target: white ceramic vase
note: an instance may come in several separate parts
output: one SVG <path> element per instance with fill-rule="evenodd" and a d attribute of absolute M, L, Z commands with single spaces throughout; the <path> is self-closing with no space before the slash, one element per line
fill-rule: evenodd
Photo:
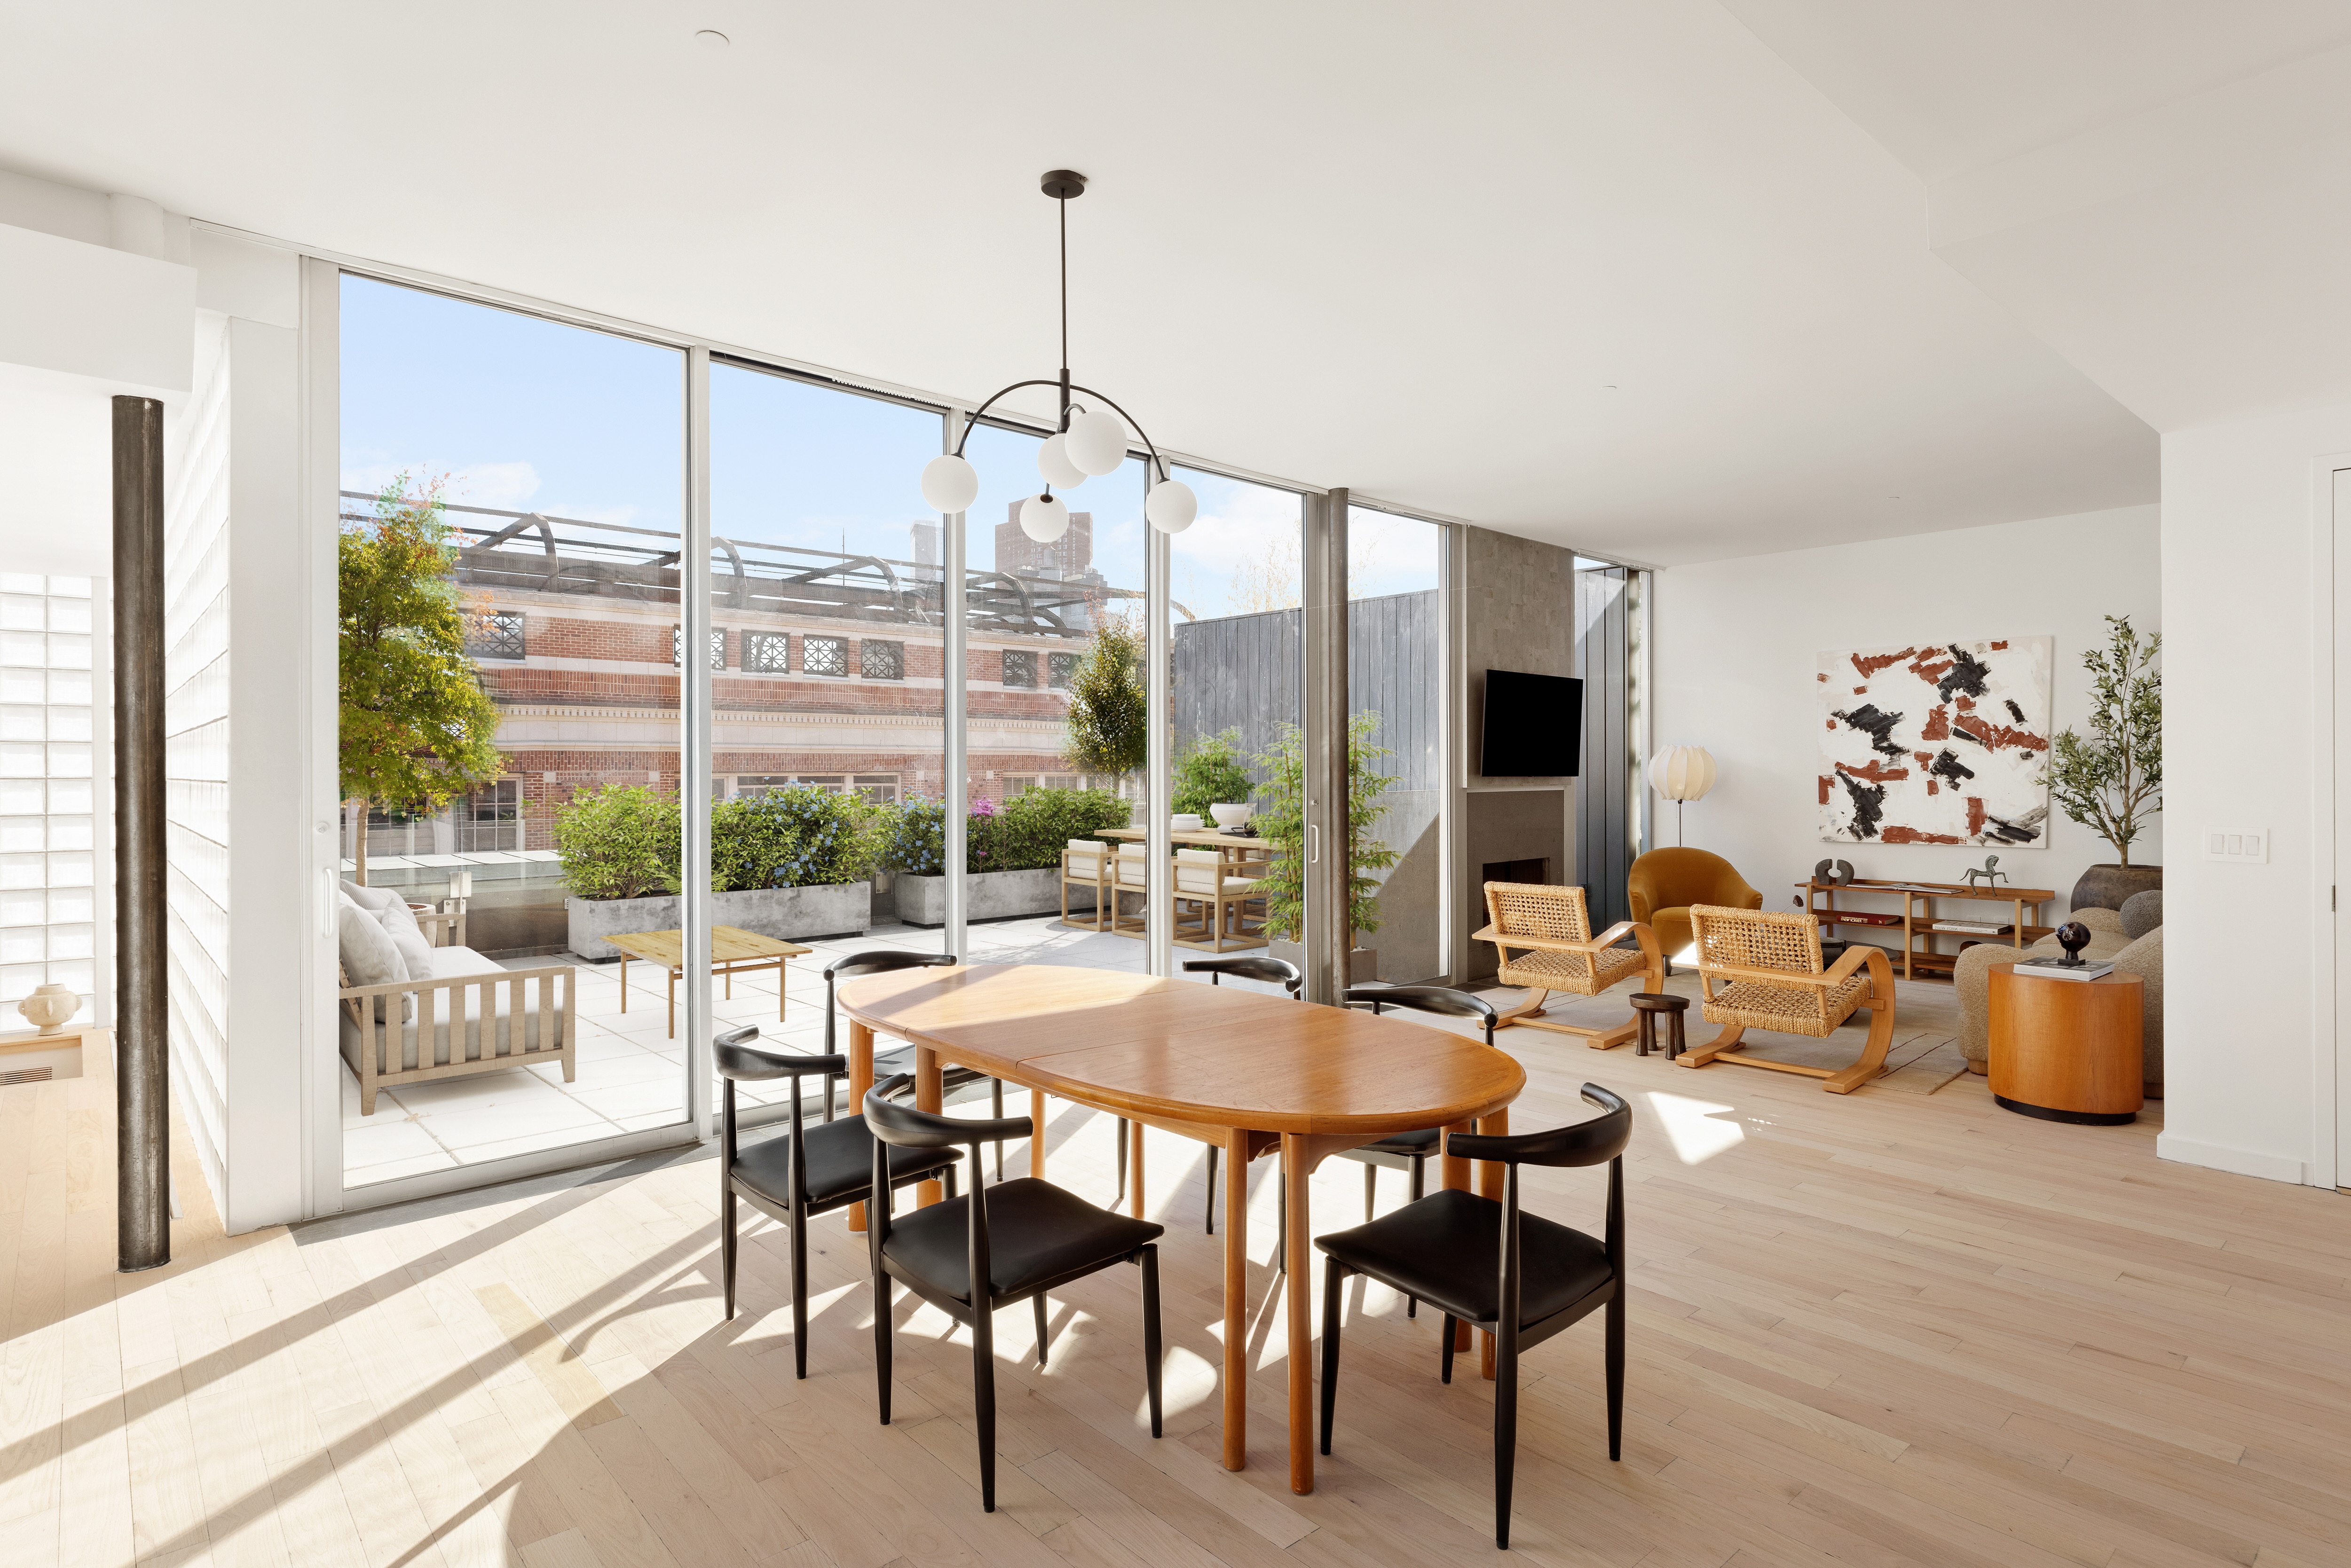
<path fill-rule="evenodd" d="M 39 987 L 18 1004 L 18 1012 L 43 1035 L 56 1035 L 79 1010 L 80 1001 L 78 994 L 63 985 L 49 982 Z"/>
<path fill-rule="evenodd" d="M 1210 814 L 1220 829 L 1229 830 L 1241 827 L 1252 819 L 1253 811 L 1249 802 L 1211 804 Z"/>

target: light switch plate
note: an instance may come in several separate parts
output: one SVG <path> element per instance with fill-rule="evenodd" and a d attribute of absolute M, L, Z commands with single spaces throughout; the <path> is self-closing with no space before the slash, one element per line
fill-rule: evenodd
<path fill-rule="evenodd" d="M 2269 862 L 2270 835 L 2265 829 L 2206 829 L 2200 835 L 2203 860 L 2210 861 L 2258 864 Z"/>

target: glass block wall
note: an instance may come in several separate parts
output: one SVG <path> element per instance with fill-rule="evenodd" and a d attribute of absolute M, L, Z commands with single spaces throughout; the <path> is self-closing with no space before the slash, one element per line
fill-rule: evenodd
<path fill-rule="evenodd" d="M 104 812 L 96 717 L 97 623 L 104 612 L 96 583 L 89 578 L 0 573 L 0 1029 L 26 1027 L 14 1010 L 18 1001 L 47 981 L 68 986 L 83 998 L 78 1022 L 103 1021 L 95 1005 L 99 988 L 99 830 Z"/>

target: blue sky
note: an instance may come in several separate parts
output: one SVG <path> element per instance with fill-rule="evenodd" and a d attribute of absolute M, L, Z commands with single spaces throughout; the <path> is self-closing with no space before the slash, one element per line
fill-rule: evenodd
<path fill-rule="evenodd" d="M 682 517 L 684 357 L 678 350 L 350 276 L 342 285 L 342 487 L 372 492 L 399 472 L 450 475 L 448 499 L 459 503 L 675 530 Z M 918 488 L 920 468 L 941 449 L 938 414 L 754 371 L 716 365 L 712 371 L 712 486 L 715 531 L 730 538 L 909 559 L 911 523 L 926 519 Z M 1294 586 L 1300 501 L 1291 492 L 1181 470 L 1200 497 L 1199 519 L 1173 543 L 1175 597 L 1199 617 L 1267 606 L 1286 570 Z M 1387 593 L 1437 586 L 1437 528 L 1358 509 L 1352 516 L 1353 592 Z M 1143 463 L 1136 461 L 1066 493 L 1071 509 L 1093 516 L 1095 564 L 1117 586 L 1140 588 L 1143 578 Z M 1037 491 L 1036 437 L 984 427 L 966 447 L 982 479 L 971 512 L 970 564 L 993 566 L 995 532 L 1012 501 Z"/>

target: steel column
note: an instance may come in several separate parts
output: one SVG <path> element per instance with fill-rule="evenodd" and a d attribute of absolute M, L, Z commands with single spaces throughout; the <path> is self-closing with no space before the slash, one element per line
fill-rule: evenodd
<path fill-rule="evenodd" d="M 1304 759 L 1305 913 L 1303 940 L 1305 1000 L 1336 1005 L 1349 982 L 1351 858 L 1348 831 L 1348 491 L 1343 487 L 1307 497 L 1302 589 L 1304 652 L 1302 735 Z"/>
<path fill-rule="evenodd" d="M 112 400 L 113 517 L 112 563 L 116 962 L 116 1084 L 118 1120 L 118 1260 L 124 1272 L 152 1269 L 170 1262 L 168 956 L 166 880 L 163 405 L 154 399 L 116 395 Z"/>
<path fill-rule="evenodd" d="M 1168 535 L 1145 523 L 1145 677 L 1147 733 L 1144 792 L 1146 883 L 1145 943 L 1147 973 L 1157 977 L 1175 975 L 1172 843 L 1172 726 L 1171 540 Z"/>
<path fill-rule="evenodd" d="M 684 448 L 685 486 L 680 561 L 681 768 L 683 958 L 689 1117 L 699 1136 L 713 1136 L 711 957 L 711 862 L 712 687 L 708 643 L 712 628 L 711 510 L 709 442 L 710 390 L 708 350 L 698 346 L 687 350 Z"/>
<path fill-rule="evenodd" d="M 968 891 L 966 880 L 969 787 L 967 723 L 967 583 L 966 513 L 941 516 L 945 808 L 942 822 L 946 902 L 942 952 L 961 958 L 967 957 Z M 968 416 L 959 410 L 949 410 L 943 421 L 944 451 L 954 452 Z"/>

